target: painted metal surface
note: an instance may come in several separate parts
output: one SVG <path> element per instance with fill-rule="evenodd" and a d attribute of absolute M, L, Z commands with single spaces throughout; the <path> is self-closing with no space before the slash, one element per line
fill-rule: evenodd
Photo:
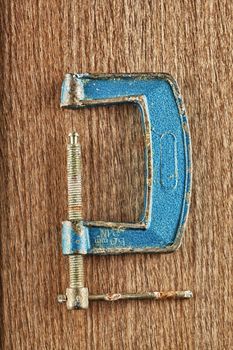
<path fill-rule="evenodd" d="M 104 74 L 100 75 L 80 74 L 67 74 L 63 82 L 61 98 L 61 107 L 73 109 L 99 105 L 126 103 L 134 103 L 140 108 L 144 143 L 145 173 L 144 206 L 139 222 L 135 223 L 95 222 L 82 222 L 85 228 L 83 237 L 85 245 L 80 237 L 80 230 L 75 230 L 75 227 L 68 222 L 63 223 L 63 254 L 69 255 L 77 253 L 84 254 L 111 254 L 141 252 L 171 252 L 178 248 L 180 244 L 188 214 L 190 200 L 191 182 L 191 143 L 187 117 L 182 99 L 176 82 L 170 75 L 161 73 L 159 74 Z"/>

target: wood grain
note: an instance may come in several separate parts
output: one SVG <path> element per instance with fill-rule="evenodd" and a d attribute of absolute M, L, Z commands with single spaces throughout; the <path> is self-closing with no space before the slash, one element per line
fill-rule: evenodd
<path fill-rule="evenodd" d="M 0 320 L 2 349 L 98 349 L 182 349 L 232 349 L 232 167 L 232 80 L 233 1 L 185 1 L 134 1 L 128 0 L 114 1 L 29 0 L 15 1 L 1 0 L 1 85 L 1 127 L 0 131 L 1 163 L 0 175 L 1 179 L 0 206 L 1 216 L 0 255 Z M 143 161 L 140 151 L 142 144 L 138 114 L 131 106 L 102 108 L 73 112 L 59 110 L 59 98 L 62 79 L 65 72 L 115 72 L 166 71 L 177 77 L 188 111 L 192 135 L 194 172 L 191 211 L 183 245 L 176 253 L 169 255 L 136 255 L 100 257 L 88 257 L 85 261 L 87 277 L 86 284 L 93 293 L 155 289 L 191 288 L 195 297 L 190 301 L 155 302 L 151 301 L 120 302 L 111 304 L 93 302 L 87 311 L 69 312 L 55 301 L 57 293 L 64 291 L 68 283 L 67 262 L 61 253 L 60 232 L 62 220 L 66 219 L 66 142 L 68 133 L 74 126 L 80 134 L 83 151 L 84 175 L 85 217 L 92 219 L 136 219 L 142 202 L 142 173 Z"/>

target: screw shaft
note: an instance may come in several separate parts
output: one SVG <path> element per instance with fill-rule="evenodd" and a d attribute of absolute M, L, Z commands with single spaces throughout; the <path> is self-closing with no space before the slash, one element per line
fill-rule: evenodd
<path fill-rule="evenodd" d="M 68 216 L 70 221 L 82 221 L 82 195 L 81 191 L 82 183 L 82 175 L 81 152 L 81 148 L 79 140 L 79 136 L 76 132 L 72 132 L 69 136 L 69 141 L 67 149 L 67 166 L 68 188 Z M 80 288 L 84 287 L 84 280 L 83 255 L 70 255 L 69 258 L 69 264 L 70 286 L 72 288 Z"/>

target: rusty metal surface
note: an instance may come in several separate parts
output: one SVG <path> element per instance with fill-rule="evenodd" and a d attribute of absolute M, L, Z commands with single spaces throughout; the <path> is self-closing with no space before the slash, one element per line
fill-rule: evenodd
<path fill-rule="evenodd" d="M 111 301 L 109 302 L 120 300 L 124 300 L 145 299 L 163 300 L 170 299 L 189 299 L 193 296 L 191 291 L 170 291 L 166 292 L 152 291 L 148 292 L 134 293 L 112 293 L 97 295 L 89 295 L 89 300 L 92 301 Z"/>

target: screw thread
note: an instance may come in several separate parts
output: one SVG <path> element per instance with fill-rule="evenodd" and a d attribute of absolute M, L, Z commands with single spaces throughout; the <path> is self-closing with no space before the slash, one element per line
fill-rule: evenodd
<path fill-rule="evenodd" d="M 69 220 L 78 220 L 78 221 L 82 220 L 82 195 L 81 191 L 82 187 L 82 177 L 81 150 L 80 143 L 78 139 L 78 134 L 75 132 L 69 135 L 69 143 L 67 149 L 67 165 L 68 187 L 68 212 Z"/>
<path fill-rule="evenodd" d="M 82 195 L 81 191 L 82 183 L 82 177 L 81 148 L 78 133 L 74 132 L 69 135 L 69 143 L 67 147 L 67 166 L 68 188 L 68 214 L 69 220 L 74 221 L 78 221 L 82 220 Z M 83 255 L 70 255 L 69 258 L 69 264 L 70 286 L 72 288 L 80 288 L 84 287 L 84 280 Z"/>
<path fill-rule="evenodd" d="M 70 288 L 80 288 L 84 287 L 84 275 L 83 260 L 83 256 L 81 255 L 72 255 L 70 256 L 69 257 L 69 268 L 70 284 Z"/>

